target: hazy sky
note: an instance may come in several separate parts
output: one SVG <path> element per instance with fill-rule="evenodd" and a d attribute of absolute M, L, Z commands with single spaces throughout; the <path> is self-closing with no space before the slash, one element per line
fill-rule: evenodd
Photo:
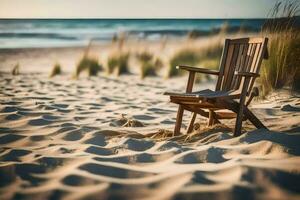
<path fill-rule="evenodd" d="M 0 0 L 0 18 L 167 18 L 239 18 L 256 18 L 265 17 L 270 9 L 277 0 Z"/>

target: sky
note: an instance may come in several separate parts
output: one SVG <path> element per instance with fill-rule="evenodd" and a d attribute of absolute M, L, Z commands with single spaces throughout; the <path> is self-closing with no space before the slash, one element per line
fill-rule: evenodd
<path fill-rule="evenodd" d="M 277 0 L 0 0 L 0 18 L 262 18 L 266 17 L 269 11 Z"/>

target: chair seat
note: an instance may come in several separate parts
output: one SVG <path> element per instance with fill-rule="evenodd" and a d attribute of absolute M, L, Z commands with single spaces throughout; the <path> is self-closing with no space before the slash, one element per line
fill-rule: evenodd
<path fill-rule="evenodd" d="M 194 99 L 196 98 L 201 99 L 205 98 L 205 99 L 224 98 L 229 98 L 233 99 L 235 98 L 239 98 L 240 94 L 241 93 L 236 90 L 230 91 L 215 91 L 208 89 L 204 90 L 202 90 L 194 92 L 188 93 L 181 93 L 169 92 L 165 92 L 164 95 L 167 95 L 171 97 L 185 98 L 190 98 Z"/>

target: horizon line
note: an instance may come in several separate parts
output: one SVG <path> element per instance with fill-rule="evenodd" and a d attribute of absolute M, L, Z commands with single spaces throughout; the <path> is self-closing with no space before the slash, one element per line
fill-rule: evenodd
<path fill-rule="evenodd" d="M 245 18 L 247 17 L 235 18 L 230 18 L 224 17 L 226 18 L 205 17 L 201 18 L 197 17 L 128 17 L 124 18 L 108 17 L 69 17 L 65 18 L 61 17 L 48 17 L 50 18 L 42 17 L 23 18 L 15 17 L 0 17 L 0 20 L 53 20 L 82 20 L 109 20 L 213 20 L 217 19 L 226 20 L 232 20 L 251 19 L 256 19 L 260 20 L 265 19 L 275 19 L 286 18 L 284 17 L 279 17 L 275 18 L 269 17 L 251 17 Z M 300 18 L 300 15 L 297 15 L 296 18 Z"/>
<path fill-rule="evenodd" d="M 8 18 L 3 17 L 5 18 L 0 18 L 0 20 L 11 20 L 9 19 L 16 20 L 46 20 L 50 19 L 59 20 L 77 20 L 81 19 L 86 20 L 86 19 L 99 20 L 97 19 L 104 20 L 128 20 L 203 20 L 201 19 L 206 20 L 206 19 L 211 20 L 218 19 L 222 19 L 226 20 L 227 19 L 231 20 L 242 19 L 269 19 L 271 18 L 265 17 L 258 17 L 240 18 L 193 18 L 189 17 L 185 18 L 179 17 L 181 18 L 175 17 L 171 17 L 153 18 L 147 17 L 135 18 L 131 17 L 125 18 L 105 17 L 88 17 L 72 18 L 68 17 L 70 18 L 52 17 L 48 18 L 40 17 L 42 18 L 12 18 L 8 17 Z M 300 17 L 300 16 L 296 16 L 296 17 Z"/>

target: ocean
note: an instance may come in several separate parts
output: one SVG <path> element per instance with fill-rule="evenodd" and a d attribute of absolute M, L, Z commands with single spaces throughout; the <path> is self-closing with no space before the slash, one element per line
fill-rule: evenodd
<path fill-rule="evenodd" d="M 111 41 L 114 36 L 121 32 L 125 33 L 129 36 L 149 40 L 158 40 L 164 36 L 172 37 L 185 35 L 191 31 L 194 31 L 201 35 L 207 35 L 218 31 L 224 23 L 228 23 L 228 31 L 234 31 L 239 30 L 241 26 L 250 31 L 260 31 L 261 27 L 264 23 L 266 19 L 0 19 L 0 48 L 25 48 L 48 47 L 81 46 L 87 45 L 90 40 L 93 40 L 106 42 Z"/>

